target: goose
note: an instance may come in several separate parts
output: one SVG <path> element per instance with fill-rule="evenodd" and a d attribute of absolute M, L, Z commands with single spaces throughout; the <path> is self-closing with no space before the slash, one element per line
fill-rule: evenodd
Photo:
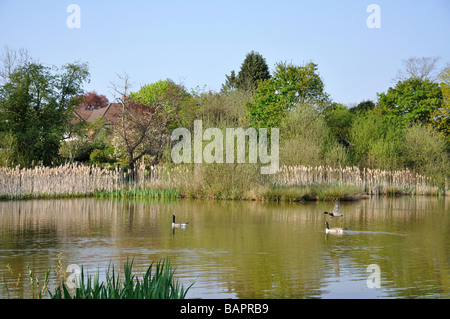
<path fill-rule="evenodd" d="M 175 222 L 175 215 L 173 215 L 172 229 L 173 228 L 186 228 L 188 223 L 189 222 Z"/>
<path fill-rule="evenodd" d="M 332 217 L 343 217 L 344 215 L 340 213 L 340 204 L 338 200 L 335 200 L 335 205 L 333 211 L 329 213 L 330 212 L 324 212 L 324 214 L 327 214 Z"/>
<path fill-rule="evenodd" d="M 344 228 L 336 228 L 338 227 L 332 228 L 330 230 L 328 222 L 324 223 L 326 224 L 326 230 L 325 230 L 328 235 L 328 233 L 335 234 L 343 234 L 346 229 Z"/>

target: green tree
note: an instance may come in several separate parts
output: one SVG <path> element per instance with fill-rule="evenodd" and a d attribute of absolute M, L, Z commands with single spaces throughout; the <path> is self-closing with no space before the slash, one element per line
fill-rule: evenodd
<path fill-rule="evenodd" d="M 348 146 L 348 137 L 349 133 L 352 123 L 353 119 L 353 115 L 346 106 L 338 103 L 333 103 L 322 112 L 323 116 L 324 115 L 326 123 L 331 134 L 338 142 Z"/>
<path fill-rule="evenodd" d="M 397 118 L 402 125 L 406 126 L 412 123 L 421 123 L 428 124 L 432 122 L 432 114 L 441 108 L 443 99 L 441 90 L 438 84 L 425 80 L 411 78 L 397 83 L 396 88 L 389 88 L 387 93 L 382 93 L 378 95 L 378 107 L 387 110 L 387 114 L 391 114 Z"/>
<path fill-rule="evenodd" d="M 383 169 L 399 169 L 402 165 L 402 153 L 403 129 L 395 118 L 383 115 L 375 110 L 372 110 L 357 116 L 354 120 L 349 133 L 349 144 L 353 159 L 353 164 L 367 167 Z"/>
<path fill-rule="evenodd" d="M 237 88 L 237 78 L 236 74 L 234 70 L 232 70 L 230 74 L 231 75 L 226 75 L 226 79 L 225 84 L 222 85 L 222 91 L 224 91 L 233 90 Z"/>
<path fill-rule="evenodd" d="M 349 111 L 353 114 L 357 114 L 361 113 L 366 112 L 375 108 L 375 104 L 373 101 L 369 100 L 365 100 L 361 102 L 355 107 L 350 108 Z"/>
<path fill-rule="evenodd" d="M 171 114 L 170 118 L 167 119 L 167 130 L 171 132 L 174 128 L 182 126 L 184 127 L 188 126 L 193 122 L 197 106 L 191 94 L 187 92 L 183 86 L 176 83 L 169 79 L 165 80 L 162 80 L 142 86 L 137 92 L 131 92 L 128 97 L 128 98 L 136 103 L 144 105 L 151 108 L 158 106 L 158 109 L 163 113 Z"/>
<path fill-rule="evenodd" d="M 410 168 L 425 175 L 435 178 L 438 183 L 442 185 L 444 184 L 444 178 L 450 176 L 449 156 L 446 150 L 446 143 L 444 137 L 430 127 L 419 124 L 406 128 L 404 141 L 402 146 L 406 165 Z"/>
<path fill-rule="evenodd" d="M 440 108 L 436 109 L 432 114 L 432 126 L 446 137 L 447 141 L 447 145 L 450 150 L 450 67 L 447 67 L 442 73 L 440 77 L 442 81 L 440 84 L 440 88 L 442 93 L 443 98 L 443 102 Z"/>
<path fill-rule="evenodd" d="M 180 126 L 188 127 L 193 118 L 197 106 L 190 94 L 186 92 L 182 86 L 176 84 L 170 80 L 160 81 L 141 87 L 139 91 L 128 94 L 129 80 L 127 75 L 118 77 L 124 82 L 121 89 L 115 86 L 114 90 L 121 95 L 117 100 L 122 106 L 119 123 L 114 126 L 113 139 L 113 145 L 116 150 L 116 155 L 128 163 L 131 173 L 129 177 L 132 181 L 136 176 L 136 162 L 145 157 L 150 157 L 153 164 L 157 163 L 161 160 L 165 150 L 170 141 L 170 135 L 173 129 Z"/>
<path fill-rule="evenodd" d="M 268 66 L 265 60 L 262 55 L 253 51 L 248 53 L 242 64 L 239 72 L 236 77 L 235 71 L 233 70 L 230 75 L 226 75 L 226 82 L 223 88 L 226 89 L 236 89 L 250 91 L 254 91 L 258 86 L 258 82 L 265 80 L 270 78 L 270 74 Z"/>
<path fill-rule="evenodd" d="M 67 64 L 58 69 L 44 66 L 40 64 L 27 63 L 9 76 L 9 81 L 0 88 L 0 131 L 9 132 L 14 138 L 18 152 L 15 163 L 29 165 L 33 162 L 48 165 L 58 156 L 58 150 L 66 130 L 66 126 L 71 119 L 73 108 L 78 101 L 73 98 L 82 94 L 82 83 L 88 79 L 89 74 L 87 64 Z"/>
<path fill-rule="evenodd" d="M 347 152 L 344 146 L 336 142 L 329 130 L 324 115 L 318 112 L 316 107 L 306 104 L 300 107 L 288 112 L 282 120 L 280 124 L 280 165 L 308 165 L 317 166 L 321 165 L 334 166 L 344 166 L 348 164 L 348 157 Z"/>
<path fill-rule="evenodd" d="M 274 74 L 270 79 L 260 82 L 256 90 L 253 103 L 247 103 L 248 114 L 251 125 L 255 127 L 278 127 L 286 112 L 295 108 L 299 105 L 309 104 L 318 108 L 322 107 L 329 102 L 329 96 L 324 90 L 324 85 L 322 80 L 317 72 L 317 65 L 311 62 L 303 66 L 297 66 L 290 64 L 282 63 L 278 63 Z"/>

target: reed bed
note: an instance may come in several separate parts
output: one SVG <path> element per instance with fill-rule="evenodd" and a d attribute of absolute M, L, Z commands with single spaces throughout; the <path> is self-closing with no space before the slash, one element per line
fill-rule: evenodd
<path fill-rule="evenodd" d="M 406 169 L 395 171 L 387 171 L 375 169 L 352 167 L 342 167 L 336 168 L 320 166 L 315 167 L 309 166 L 282 166 L 274 177 L 272 182 L 277 186 L 306 186 L 329 185 L 349 185 L 359 187 L 368 195 L 397 194 L 405 194 L 424 195 L 437 194 L 439 190 L 432 178 L 424 176 Z"/>
<path fill-rule="evenodd" d="M 236 191 L 240 196 L 233 199 L 264 199 L 274 197 L 277 190 L 286 193 L 286 189 L 304 188 L 317 190 L 322 187 L 352 186 L 354 190 L 370 195 L 394 195 L 398 194 L 427 195 L 437 194 L 441 191 L 431 178 L 406 169 L 397 171 L 385 171 L 374 169 L 351 167 L 336 168 L 320 166 L 282 166 L 277 173 L 266 177 L 263 184 L 255 174 L 243 174 L 249 170 L 230 170 L 223 173 L 219 166 L 214 170 L 205 170 L 206 165 L 186 165 L 170 166 L 162 165 L 147 167 L 138 164 L 136 178 L 132 181 L 127 180 L 129 172 L 120 168 L 108 169 L 97 166 L 87 166 L 79 164 L 67 164 L 52 168 L 40 166 L 29 168 L 0 168 L 0 199 L 14 199 L 93 196 L 99 197 L 166 198 L 191 197 L 201 197 L 205 194 L 214 194 L 214 188 L 229 189 L 237 185 Z M 271 196 L 264 196 L 266 189 L 271 189 Z M 264 191 L 249 189 L 256 185 Z M 245 196 L 244 191 L 254 194 Z"/>

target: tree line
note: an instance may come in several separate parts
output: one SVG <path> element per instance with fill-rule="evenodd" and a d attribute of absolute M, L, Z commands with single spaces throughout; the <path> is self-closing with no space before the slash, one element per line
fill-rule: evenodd
<path fill-rule="evenodd" d="M 113 102 L 118 103 L 122 110 L 116 125 L 106 126 L 102 118 L 90 123 L 73 121 L 74 110 L 103 108 L 109 102 L 104 95 L 83 91 L 83 84 L 89 81 L 88 64 L 78 62 L 56 67 L 50 67 L 32 60 L 26 50 L 16 51 L 5 48 L 0 57 L 0 166 L 54 165 L 67 161 L 80 161 L 113 167 L 119 165 L 133 169 L 137 162 L 145 159 L 149 165 L 170 163 L 171 131 L 178 127 L 192 128 L 194 119 L 202 119 L 204 129 L 211 127 L 225 128 L 229 127 L 280 128 L 280 164 L 297 165 L 356 166 L 389 170 L 408 168 L 435 178 L 442 184 L 449 173 L 450 133 L 450 67 L 437 68 L 439 58 L 410 58 L 405 60 L 395 79 L 396 83 L 385 92 L 377 94 L 377 101 L 365 100 L 353 107 L 334 102 L 327 92 L 317 64 L 310 62 L 299 65 L 282 62 L 276 64 L 271 73 L 262 54 L 253 51 L 247 54 L 238 72 L 232 71 L 226 75 L 220 92 L 198 89 L 188 90 L 183 85 L 167 79 L 145 85 L 133 92 L 128 75 L 121 75 L 110 85 L 115 94 Z"/>

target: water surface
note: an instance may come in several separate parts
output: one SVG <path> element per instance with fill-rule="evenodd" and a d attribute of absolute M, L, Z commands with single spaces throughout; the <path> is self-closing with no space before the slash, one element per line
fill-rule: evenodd
<path fill-rule="evenodd" d="M 268 203 L 241 201 L 221 201 L 179 200 L 175 201 L 86 199 L 9 201 L 0 202 L 0 297 L 27 297 L 28 265 L 42 279 L 48 267 L 54 269 L 61 257 L 64 266 L 75 263 L 94 275 L 99 269 L 102 276 L 110 263 L 120 268 L 128 258 L 133 258 L 135 271 L 144 271 L 150 263 L 169 256 L 177 276 L 185 285 L 194 284 L 186 297 L 193 298 L 449 298 L 449 208 L 450 200 L 418 196 L 397 198 L 375 197 L 356 202 L 341 202 L 342 218 L 332 218 L 322 212 L 332 210 L 332 203 Z M 331 227 L 346 227 L 349 231 L 343 235 L 325 235 L 325 221 L 329 222 Z M 190 221 L 187 230 L 171 230 L 172 213 L 176 215 L 178 221 Z M 22 282 L 8 291 L 4 288 L 4 278 L 14 279 L 22 272 Z M 379 266 L 379 286 L 373 287 L 367 281 L 377 274 L 371 271 L 370 264 Z M 52 271 L 52 280 L 57 275 Z"/>

